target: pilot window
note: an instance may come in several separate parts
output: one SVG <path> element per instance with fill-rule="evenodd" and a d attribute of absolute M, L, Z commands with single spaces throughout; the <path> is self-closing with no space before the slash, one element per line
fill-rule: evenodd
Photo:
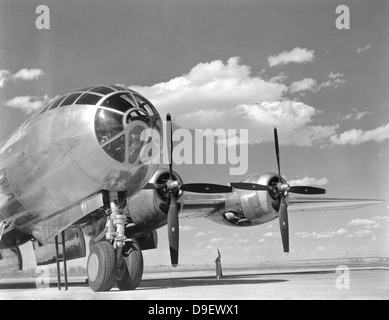
<path fill-rule="evenodd" d="M 70 105 L 74 103 L 77 98 L 82 94 L 80 93 L 74 93 L 70 95 L 62 102 L 61 107 L 64 106 Z"/>
<path fill-rule="evenodd" d="M 50 106 L 48 110 L 51 110 L 59 106 L 59 105 L 66 97 L 67 96 L 63 96 L 58 99 Z"/>
<path fill-rule="evenodd" d="M 98 95 L 93 94 L 85 93 L 77 100 L 76 104 L 86 104 L 95 105 L 102 97 Z"/>
<path fill-rule="evenodd" d="M 106 95 L 114 91 L 113 89 L 105 86 L 101 86 L 94 88 L 89 92 L 94 92 L 99 93 L 105 95 Z"/>
<path fill-rule="evenodd" d="M 119 113 L 112 111 L 103 109 L 99 109 L 96 114 L 95 119 L 95 125 L 96 135 L 100 144 L 103 144 L 114 137 L 118 134 L 122 132 L 124 129 L 122 122 L 123 115 Z"/>
<path fill-rule="evenodd" d="M 120 137 L 109 143 L 104 146 L 103 148 L 106 153 L 116 160 L 120 162 L 124 162 L 125 158 L 125 137 L 126 136 L 122 135 Z"/>
<path fill-rule="evenodd" d="M 154 116 L 155 114 L 154 110 L 152 108 L 147 100 L 142 97 L 139 96 L 135 94 L 134 95 L 138 103 L 139 107 L 145 110 L 150 116 Z"/>
<path fill-rule="evenodd" d="M 128 110 L 135 107 L 134 103 L 130 94 L 128 93 L 119 93 L 114 95 L 113 95 L 106 99 L 106 100 L 100 105 L 105 107 L 114 109 L 124 113 Z"/>
<path fill-rule="evenodd" d="M 45 113 L 53 103 L 54 102 L 51 103 L 44 108 L 40 113 L 41 114 Z"/>

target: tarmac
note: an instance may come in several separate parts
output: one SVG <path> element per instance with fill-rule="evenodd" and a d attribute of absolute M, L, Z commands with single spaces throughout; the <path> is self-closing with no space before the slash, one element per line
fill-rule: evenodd
<path fill-rule="evenodd" d="M 115 287 L 109 292 L 95 293 L 90 290 L 83 277 L 70 279 L 68 291 L 63 288 L 59 291 L 56 283 L 51 283 L 50 288 L 37 289 L 34 281 L 1 279 L 0 284 L 0 300 L 113 300 L 298 300 L 389 300 L 389 268 L 361 268 L 359 269 L 352 269 L 346 274 L 337 273 L 334 269 L 310 270 L 236 270 L 224 270 L 223 278 L 218 280 L 213 271 L 192 271 L 151 273 L 145 274 L 138 288 L 133 291 L 120 291 Z"/>

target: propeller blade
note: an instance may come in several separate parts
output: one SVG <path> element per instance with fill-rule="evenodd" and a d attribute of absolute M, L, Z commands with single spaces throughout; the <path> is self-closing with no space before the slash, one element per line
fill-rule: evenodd
<path fill-rule="evenodd" d="M 161 189 L 166 187 L 166 184 L 159 184 L 151 183 L 147 183 L 145 187 L 142 189 L 147 190 L 154 190 Z"/>
<path fill-rule="evenodd" d="M 178 214 L 177 201 L 175 196 L 172 192 L 170 195 L 170 204 L 168 212 L 167 220 L 168 230 L 168 235 L 170 251 L 171 263 L 173 267 L 177 267 L 178 263 L 179 243 L 179 223 Z"/>
<path fill-rule="evenodd" d="M 275 148 L 277 161 L 278 171 L 280 181 L 281 183 L 282 178 L 281 174 L 280 159 L 280 153 L 279 146 L 278 135 L 277 128 L 274 128 L 274 132 Z"/>
<path fill-rule="evenodd" d="M 291 186 L 289 192 L 300 194 L 314 195 L 317 194 L 325 194 L 327 190 L 320 188 L 305 186 Z"/>
<path fill-rule="evenodd" d="M 284 198 L 286 198 L 282 193 L 281 196 L 279 213 L 279 217 L 280 229 L 282 240 L 283 248 L 285 253 L 289 253 L 289 232 L 288 213 L 286 199 Z"/>
<path fill-rule="evenodd" d="M 256 184 L 248 183 L 231 183 L 231 186 L 236 189 L 239 189 L 253 191 L 271 191 L 271 189 L 269 186 Z"/>
<path fill-rule="evenodd" d="M 189 192 L 202 193 L 231 193 L 232 191 L 232 187 L 222 185 L 203 183 L 191 183 L 189 184 L 184 184 L 181 188 L 181 190 Z"/>
<path fill-rule="evenodd" d="M 173 133 L 172 122 L 170 113 L 168 113 L 166 117 L 167 125 L 167 131 L 168 129 L 167 136 L 167 145 L 169 160 L 169 168 L 170 180 L 173 180 L 173 162 L 172 158 L 173 150 Z"/>

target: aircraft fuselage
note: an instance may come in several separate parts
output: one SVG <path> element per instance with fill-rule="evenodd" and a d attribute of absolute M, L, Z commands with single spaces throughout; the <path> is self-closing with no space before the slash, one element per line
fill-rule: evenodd
<path fill-rule="evenodd" d="M 14 228 L 26 233 L 32 234 L 38 220 L 43 220 L 101 190 L 116 191 L 126 191 L 128 196 L 135 194 L 148 182 L 156 170 L 158 165 L 145 165 L 140 161 L 139 154 L 144 143 L 141 139 L 142 131 L 152 127 L 162 134 L 162 121 L 156 109 L 140 95 L 124 88 L 107 86 L 81 90 L 59 98 L 41 112 L 34 115 L 21 126 L 4 142 L 0 146 L 0 220 L 20 215 L 15 221 Z"/>

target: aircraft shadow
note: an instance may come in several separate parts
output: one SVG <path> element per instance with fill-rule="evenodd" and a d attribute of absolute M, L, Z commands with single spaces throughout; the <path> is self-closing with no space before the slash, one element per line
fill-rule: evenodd
<path fill-rule="evenodd" d="M 146 279 L 142 280 L 139 286 L 136 290 L 148 290 L 163 289 L 187 287 L 214 286 L 227 285 L 262 284 L 287 282 L 290 280 L 283 279 L 277 279 L 263 278 L 269 275 L 259 274 L 251 274 L 249 275 L 229 275 L 225 276 L 221 279 L 216 279 L 216 276 L 206 276 L 188 277 L 172 278 L 150 279 Z M 10 282 L 0 283 L 0 290 L 7 289 L 35 289 L 36 287 L 35 282 L 19 282 L 13 283 L 10 278 Z M 70 281 L 67 287 L 89 287 L 86 281 Z M 50 284 L 50 288 L 57 288 L 57 283 L 52 281 Z M 65 290 L 63 282 L 61 290 Z M 112 290 L 116 291 L 118 290 L 115 286 Z M 262 279 L 257 278 L 261 275 Z"/>
<path fill-rule="evenodd" d="M 137 290 L 145 290 L 166 289 L 186 287 L 211 286 L 229 285 L 262 284 L 275 283 L 286 282 L 289 280 L 281 279 L 258 279 L 258 277 L 254 275 L 240 275 L 236 276 L 225 276 L 221 279 L 218 279 L 214 276 L 185 277 L 181 278 L 161 279 L 152 279 L 142 280 Z"/>

